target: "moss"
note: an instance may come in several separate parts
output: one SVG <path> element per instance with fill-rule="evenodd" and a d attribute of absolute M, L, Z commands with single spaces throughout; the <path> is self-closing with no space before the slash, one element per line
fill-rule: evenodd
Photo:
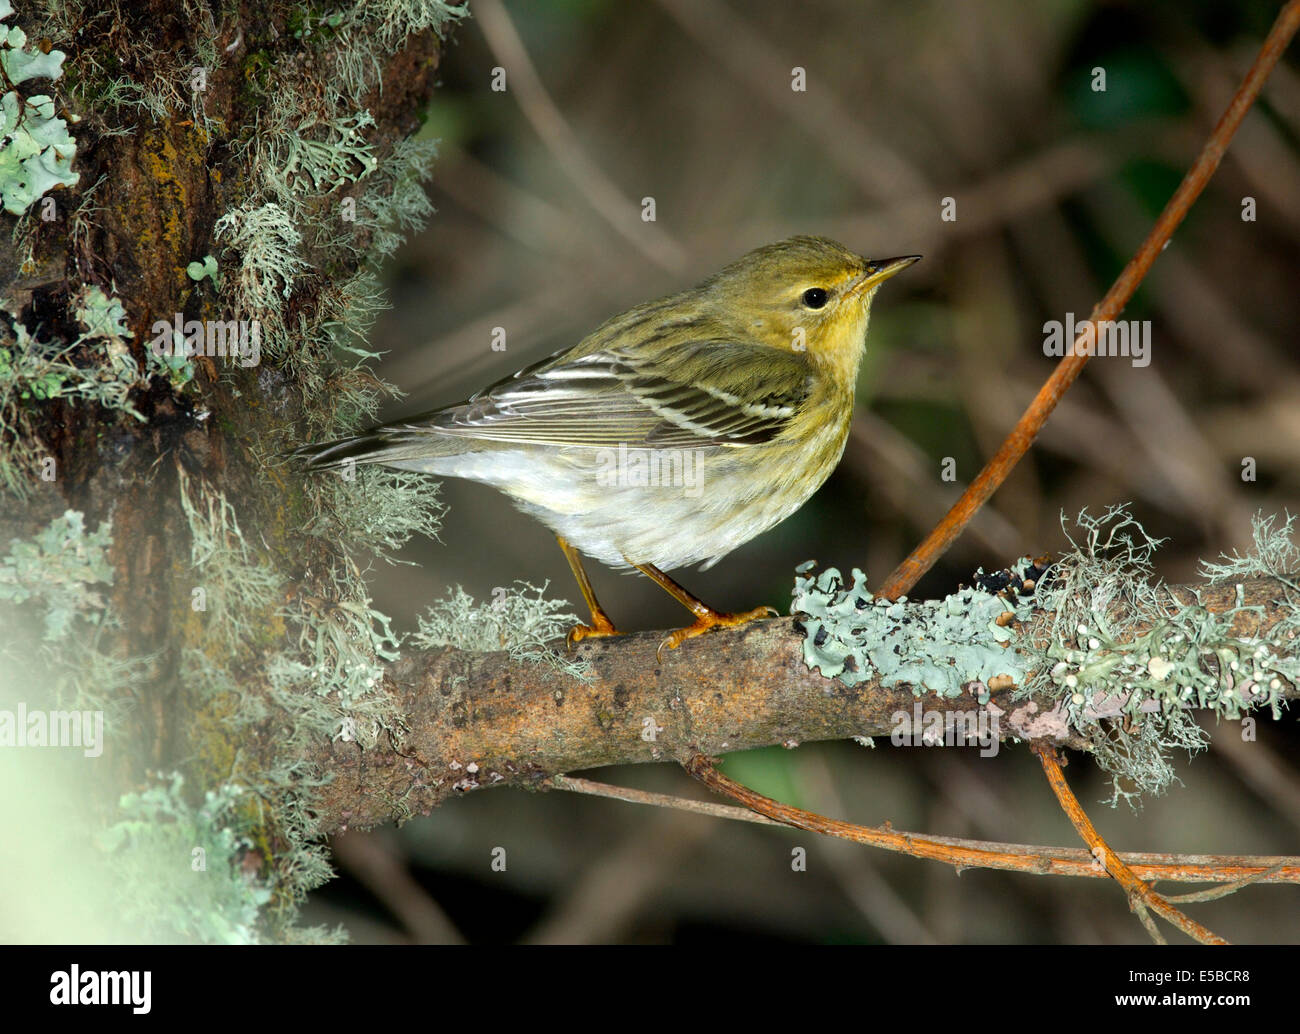
<path fill-rule="evenodd" d="M 261 320 L 265 345 L 261 370 L 222 370 L 219 384 L 203 383 L 203 404 L 232 451 L 240 449 L 271 478 L 244 500 L 189 457 L 174 484 L 192 550 L 170 568 L 173 682 L 162 688 L 188 718 L 168 747 L 186 759 L 187 779 L 145 788 L 126 800 L 113 851 L 144 859 L 169 842 L 166 822 L 218 836 L 217 854 L 258 876 L 250 882 L 218 880 L 219 893 L 189 907 L 183 899 L 187 876 L 170 872 L 151 889 L 143 862 L 125 865 L 143 922 L 204 940 L 245 940 L 286 934 L 303 893 L 330 875 L 310 806 L 324 775 L 300 760 L 329 736 L 368 746 L 386 729 L 400 734 L 403 716 L 378 683 L 384 665 L 396 657 L 400 642 L 387 617 L 373 608 L 352 550 L 370 551 L 389 560 L 412 533 L 435 534 L 442 505 L 430 480 L 367 470 L 354 484 L 280 476 L 268 458 L 302 430 L 285 426 L 278 391 L 305 399 L 313 433 L 334 434 L 372 416 L 387 388 L 367 368 L 376 356 L 366 342 L 375 315 L 385 303 L 373 270 L 432 211 L 421 186 L 433 154 L 430 144 L 384 146 L 362 101 L 410 32 L 446 24 L 461 13 L 425 0 L 311 6 L 297 24 L 312 31 L 299 40 L 282 33 L 272 43 L 262 22 L 241 23 L 250 52 L 225 75 L 247 117 L 228 129 L 209 121 L 187 79 L 195 58 L 214 70 L 223 56 L 211 44 L 233 25 L 213 26 L 192 48 L 159 49 L 164 33 L 98 16 L 77 0 L 44 4 L 40 31 L 77 52 L 70 93 L 101 138 L 130 133 L 149 197 L 129 200 L 114 231 L 143 253 L 161 248 L 181 260 L 165 274 L 179 307 Z M 103 372 L 121 371 L 126 313 L 106 291 L 84 295 L 81 314 L 89 331 L 75 342 L 54 341 L 44 358 L 69 368 L 46 368 L 8 383 L 49 385 L 55 397 L 68 397 L 65 385 L 104 381 Z M 81 599 L 59 645 L 68 655 L 66 692 L 139 698 L 142 666 L 157 667 L 158 657 L 112 662 L 83 629 L 116 627 L 112 608 Z M 185 265 L 194 212 L 215 220 L 222 249 L 194 271 L 206 280 L 197 287 Z M 31 399 L 0 394 L 0 412 L 16 448 Z M 180 392 L 194 375 L 192 365 L 160 366 L 152 360 L 130 383 L 156 373 Z M 205 179 L 186 173 L 205 166 L 209 153 L 225 156 L 211 173 L 224 209 L 206 216 Z M 72 223 L 85 242 L 95 229 L 88 191 Z M 32 332 L 18 319 L 0 327 L 18 346 L 32 344 Z M 277 732 L 273 751 L 248 734 L 255 724 L 270 722 Z M 7 450 L 0 457 L 28 478 L 35 454 L 20 462 Z M 340 217 L 344 196 L 359 203 L 355 222 Z M 205 590 L 204 610 L 191 607 L 190 588 Z M 319 930 L 288 934 L 303 940 L 329 939 Z"/>
<path fill-rule="evenodd" d="M 249 110 L 255 110 L 264 105 L 271 93 L 273 86 L 273 77 L 274 57 L 268 49 L 255 49 L 249 51 L 242 64 L 240 72 L 241 80 L 239 99 L 241 106 Z"/>

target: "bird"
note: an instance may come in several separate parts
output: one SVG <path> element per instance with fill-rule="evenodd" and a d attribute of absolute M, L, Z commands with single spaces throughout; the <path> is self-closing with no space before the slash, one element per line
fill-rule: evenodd
<path fill-rule="evenodd" d="M 692 613 L 695 622 L 666 636 L 659 652 L 714 629 L 737 626 L 777 612 L 769 606 L 731 614 L 711 608 L 666 573 L 699 563 L 701 571 L 798 510 L 835 470 L 847 441 L 873 297 L 881 284 L 921 258 L 917 255 L 870 260 L 823 236 L 797 236 L 754 249 L 690 289 L 633 307 L 609 319 L 578 343 L 497 381 L 463 401 L 336 440 L 301 446 L 291 454 L 310 472 L 366 464 L 473 480 L 493 486 L 555 533 L 591 616 L 570 630 L 567 642 L 622 634 L 597 599 L 583 564 L 584 555 L 618 570 L 636 570 L 655 581 Z"/>

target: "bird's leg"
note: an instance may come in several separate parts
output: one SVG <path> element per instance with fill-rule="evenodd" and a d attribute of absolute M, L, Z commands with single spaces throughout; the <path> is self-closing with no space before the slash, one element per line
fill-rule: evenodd
<path fill-rule="evenodd" d="M 579 588 L 591 614 L 591 624 L 577 624 L 572 627 L 567 636 L 567 642 L 570 647 L 584 638 L 612 636 L 623 634 L 617 630 L 597 599 L 578 552 L 575 548 L 562 537 L 557 536 L 557 540 L 566 557 Z"/>
<path fill-rule="evenodd" d="M 665 645 L 672 650 L 686 640 L 700 635 L 716 627 L 734 627 L 759 618 L 777 616 L 778 612 L 770 606 L 759 607 L 753 610 L 734 614 L 717 611 L 710 607 L 652 564 L 631 564 L 656 582 L 697 617 L 695 623 L 672 633 L 664 639 L 657 651 L 657 658 Z"/>

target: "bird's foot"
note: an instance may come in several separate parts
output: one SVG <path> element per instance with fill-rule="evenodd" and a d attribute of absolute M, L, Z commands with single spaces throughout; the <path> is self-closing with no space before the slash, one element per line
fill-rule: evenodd
<path fill-rule="evenodd" d="M 660 660 L 664 648 L 675 649 L 684 641 L 701 635 L 715 628 L 731 628 L 762 618 L 779 616 L 779 612 L 774 608 L 767 605 L 752 610 L 736 613 L 726 613 L 709 610 L 699 616 L 695 623 L 671 633 L 662 641 L 657 649 L 656 658 Z"/>
<path fill-rule="evenodd" d="M 567 645 L 570 650 L 580 641 L 587 638 L 598 638 L 623 635 L 604 614 L 593 615 L 591 624 L 576 623 L 569 631 L 566 638 Z"/>

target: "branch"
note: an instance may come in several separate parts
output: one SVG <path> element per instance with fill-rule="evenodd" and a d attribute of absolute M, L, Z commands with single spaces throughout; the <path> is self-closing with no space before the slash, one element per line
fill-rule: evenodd
<path fill-rule="evenodd" d="M 1118 882 L 1128 896 L 1129 904 L 1157 943 L 1165 943 L 1148 914 L 1152 910 L 1200 943 L 1222 945 L 1229 943 L 1183 914 L 1134 874 L 1099 834 L 1068 785 L 1053 749 L 1035 744 L 1035 752 L 1039 757 L 1049 782 L 1061 806 L 1094 856 L 1103 862 L 1106 873 Z"/>
<path fill-rule="evenodd" d="M 691 759 L 686 766 L 691 775 L 709 788 L 743 803 L 746 808 L 726 808 L 720 816 L 793 827 L 903 854 L 951 864 L 959 871 L 968 868 L 998 869 L 1040 875 L 1109 878 L 1111 874 L 1097 862 L 1097 856 L 1083 850 L 982 841 L 894 830 L 888 822 L 877 829 L 844 822 L 772 800 L 719 773 L 708 758 L 701 755 Z M 1292 857 L 1210 856 L 1128 853 L 1113 856 L 1135 878 L 1181 882 L 1227 882 L 1232 884 L 1207 893 L 1228 893 L 1254 882 L 1300 882 L 1300 859 Z M 567 779 L 554 781 L 561 788 L 596 794 L 599 784 Z M 641 792 L 622 791 L 615 793 L 601 791 L 601 795 L 648 803 Z M 1198 896 L 1188 895 L 1186 900 L 1203 900 Z M 702 803 L 687 800 L 687 806 Z"/>
<path fill-rule="evenodd" d="M 1051 413 L 1090 359 L 1097 342 L 1096 325 L 1114 320 L 1123 310 L 1218 167 L 1231 140 L 1261 90 L 1270 73 L 1300 27 L 1300 0 L 1290 0 L 1279 14 L 1260 51 L 1216 127 L 1140 247 L 1090 315 L 1069 353 L 1062 359 L 995 454 L 931 533 L 885 580 L 876 595 L 893 599 L 909 591 L 958 537 L 983 504 L 992 496 L 1036 439 Z"/>
<path fill-rule="evenodd" d="M 883 686 L 877 677 L 851 687 L 805 667 L 801 635 L 790 618 L 777 618 L 689 640 L 658 663 L 654 657 L 663 633 L 644 633 L 581 643 L 576 653 L 590 663 L 587 681 L 580 681 L 538 661 L 512 660 L 508 654 L 448 650 L 409 654 L 387 668 L 385 683 L 408 722 L 371 749 L 336 741 L 311 758 L 336 778 L 319 790 L 315 818 L 325 833 L 352 825 L 369 826 L 427 811 L 460 792 L 498 785 L 542 788 L 549 777 L 605 765 L 669 761 L 775 745 L 888 734 L 898 726 L 897 712 L 911 713 L 915 704 L 940 713 L 974 710 L 975 701 L 914 694 L 910 685 Z M 1274 606 L 1279 588 L 1269 580 L 1244 581 L 1241 600 L 1232 585 L 1170 587 L 1171 597 L 1188 602 L 1196 590 L 1209 611 L 1223 613 L 1243 603 L 1259 610 L 1239 610 L 1233 618 L 1233 635 L 1266 637 L 1288 611 Z M 1003 735 L 1028 738 L 1037 703 L 1010 700 L 1014 686 L 992 692 L 989 704 L 1003 711 L 997 727 Z M 1027 623 L 1018 633 L 1027 641 L 1047 635 L 1048 614 Z M 1072 738 L 1063 745 L 1086 749 L 1086 743 Z"/>

